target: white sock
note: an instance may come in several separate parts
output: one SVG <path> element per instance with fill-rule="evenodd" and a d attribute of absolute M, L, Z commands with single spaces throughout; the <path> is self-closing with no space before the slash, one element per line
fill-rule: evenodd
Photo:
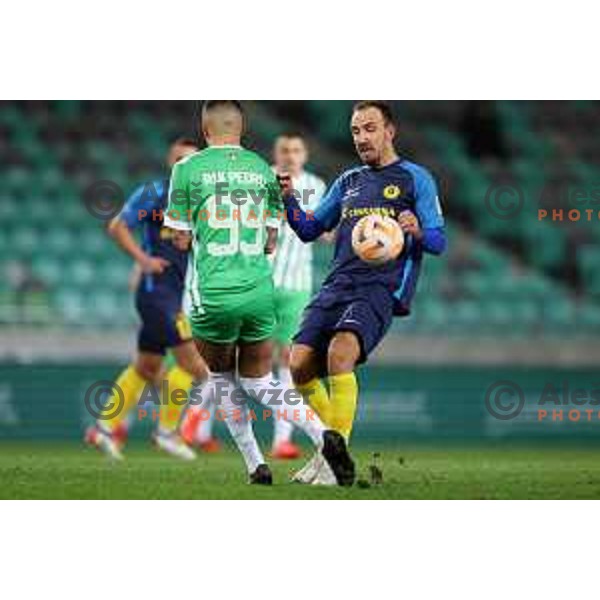
<path fill-rule="evenodd" d="M 223 411 L 224 417 L 227 427 L 244 459 L 249 473 L 253 473 L 259 465 L 266 463 L 253 432 L 252 422 L 249 417 L 249 412 L 246 401 L 240 403 L 240 394 L 235 395 L 236 404 L 233 397 L 236 390 L 233 373 L 214 373 L 215 401 L 217 409 Z"/>
<path fill-rule="evenodd" d="M 273 447 L 276 447 L 280 444 L 291 441 L 293 429 L 293 425 L 287 420 L 280 418 L 274 418 L 274 432 Z M 280 367 L 278 373 L 281 384 L 287 388 L 293 388 L 293 384 L 289 368 L 285 367 Z"/>
<path fill-rule="evenodd" d="M 303 401 L 299 392 L 281 382 L 276 385 L 271 385 L 274 381 L 272 374 L 257 378 L 240 378 L 240 384 L 250 397 L 272 411 L 275 420 L 283 419 L 302 430 L 319 449 L 322 444 L 322 434 L 326 429 L 314 410 L 308 407 Z M 288 398 L 292 403 L 287 403 Z"/>

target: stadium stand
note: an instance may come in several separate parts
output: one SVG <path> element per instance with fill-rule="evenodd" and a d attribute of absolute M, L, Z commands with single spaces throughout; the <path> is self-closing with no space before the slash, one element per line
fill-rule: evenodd
<path fill-rule="evenodd" d="M 555 194 L 540 200 L 540 190 L 550 185 L 551 192 L 566 186 L 600 187 L 600 140 L 592 133 L 600 127 L 600 104 L 591 102 L 501 102 L 497 103 L 433 102 L 397 102 L 396 107 L 400 121 L 399 145 L 412 159 L 430 166 L 438 177 L 449 222 L 449 252 L 440 260 L 427 260 L 413 319 L 395 323 L 396 330 L 427 334 L 436 331 L 458 336 L 466 333 L 505 337 L 589 335 L 600 331 L 600 222 L 538 221 L 538 206 L 557 206 Z M 0 214 L 5 228 L 0 242 L 0 324 L 27 323 L 42 327 L 120 328 L 134 325 L 135 317 L 128 285 L 130 262 L 105 235 L 102 223 L 89 215 L 82 204 L 82 189 L 97 179 L 112 179 L 128 192 L 141 182 L 161 175 L 164 148 L 172 136 L 193 132 L 194 102 L 6 102 L 0 104 Z M 355 161 L 348 133 L 349 101 L 260 103 L 268 118 L 252 121 L 249 145 L 267 155 L 273 136 L 292 125 L 309 132 L 320 143 L 315 158 L 317 172 L 331 179 L 340 168 Z M 520 216 L 509 221 L 496 218 L 485 207 L 486 190 L 499 181 L 523 188 L 526 201 Z M 318 278 L 323 277 L 332 249 L 319 245 L 316 255 Z"/>

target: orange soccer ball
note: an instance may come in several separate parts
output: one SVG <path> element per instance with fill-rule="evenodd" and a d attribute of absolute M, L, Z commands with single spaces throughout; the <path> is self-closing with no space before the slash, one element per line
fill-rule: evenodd
<path fill-rule="evenodd" d="M 398 257 L 404 247 L 404 234 L 398 222 L 390 217 L 372 214 L 361 218 L 355 225 L 352 232 L 352 243 L 355 254 L 363 261 L 374 266 L 381 265 Z"/>

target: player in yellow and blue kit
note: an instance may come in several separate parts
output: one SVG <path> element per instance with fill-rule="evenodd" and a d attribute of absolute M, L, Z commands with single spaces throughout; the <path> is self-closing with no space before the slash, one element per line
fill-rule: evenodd
<path fill-rule="evenodd" d="M 182 310 L 182 302 L 189 250 L 189 239 L 165 226 L 163 217 L 168 203 L 168 181 L 157 180 L 140 185 L 130 197 L 120 213 L 109 225 L 108 231 L 117 242 L 138 264 L 143 274 L 137 287 L 135 298 L 136 306 L 141 322 L 138 338 L 138 353 L 134 362 L 122 372 L 116 382 L 117 387 L 112 396 L 122 393 L 123 407 L 118 414 L 109 415 L 110 407 L 118 398 L 109 398 L 105 412 L 86 434 L 86 440 L 112 458 L 121 459 L 121 454 L 118 442 L 118 433 L 129 411 L 133 408 L 148 384 L 153 385 L 163 380 L 163 361 L 167 350 L 171 350 L 176 362 L 164 376 L 167 383 L 168 397 L 161 399 L 158 425 L 154 438 L 157 447 L 171 454 L 187 460 L 194 458 L 194 453 L 181 439 L 177 430 L 185 403 L 174 401 L 173 391 L 190 390 L 193 382 L 203 382 L 209 377 L 205 362 L 198 353 L 192 340 L 191 328 Z M 166 161 L 171 168 L 183 157 L 198 151 L 194 140 L 180 138 L 171 145 Z M 142 244 L 138 243 L 133 234 L 134 230 L 141 230 Z"/>
<path fill-rule="evenodd" d="M 423 254 L 442 254 L 446 244 L 444 221 L 434 180 L 425 168 L 398 156 L 394 148 L 395 126 L 389 105 L 378 101 L 367 101 L 356 104 L 352 115 L 351 128 L 354 144 L 364 166 L 347 170 L 333 183 L 313 215 L 304 212 L 293 195 L 286 193 L 285 200 L 288 222 L 302 240 L 308 242 L 337 227 L 335 254 L 331 270 L 320 291 L 308 305 L 292 348 L 291 371 L 296 387 L 317 411 L 326 425 L 339 432 L 348 441 L 352 430 L 358 393 L 354 368 L 364 361 L 385 335 L 394 316 L 408 316 L 415 291 Z M 376 268 L 362 261 L 352 249 L 352 230 L 359 219 L 366 214 L 382 212 L 398 220 L 405 236 L 405 245 L 400 257 Z M 304 482 L 336 483 L 317 455 L 296 477 Z M 328 375 L 329 392 L 319 377 Z M 289 189 L 289 182 L 283 181 L 284 187 Z"/>

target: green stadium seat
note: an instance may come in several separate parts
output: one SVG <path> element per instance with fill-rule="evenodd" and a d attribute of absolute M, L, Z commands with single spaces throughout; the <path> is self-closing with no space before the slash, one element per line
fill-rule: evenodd
<path fill-rule="evenodd" d="M 449 325 L 465 331 L 472 331 L 472 328 L 480 325 L 482 318 L 482 312 L 481 303 L 473 301 L 462 301 L 457 303 L 452 307 L 451 316 L 449 321 Z"/>
<path fill-rule="evenodd" d="M 83 325 L 91 323 L 93 315 L 86 308 L 84 293 L 69 288 L 65 288 L 57 293 L 54 297 L 54 309 L 63 319 L 64 323 L 72 325 Z"/>
<path fill-rule="evenodd" d="M 526 248 L 528 257 L 532 264 L 543 270 L 547 270 L 557 267 L 563 263 L 566 255 L 566 240 L 563 232 L 559 227 L 541 222 L 537 222 L 534 227 L 530 227 L 526 232 L 527 238 Z"/>
<path fill-rule="evenodd" d="M 63 280 L 64 272 L 64 267 L 56 260 L 54 260 L 46 255 L 36 258 L 33 262 L 33 272 L 38 277 L 50 288 L 54 287 Z"/>
<path fill-rule="evenodd" d="M 125 254 L 118 249 L 109 247 L 109 252 L 105 252 L 102 258 L 102 261 L 98 260 L 94 263 L 94 270 L 96 274 L 96 280 L 100 288 L 127 290 L 128 283 L 133 263 Z"/>
<path fill-rule="evenodd" d="M 15 301 L 15 297 L 12 291 L 0 289 L 0 323 L 5 324 L 15 323 L 19 318 L 19 312 Z"/>
<path fill-rule="evenodd" d="M 43 237 L 41 244 L 43 248 L 47 251 L 49 255 L 56 257 L 63 257 L 68 254 L 73 256 L 76 251 L 76 246 L 74 243 L 74 237 L 68 229 L 56 227 L 48 231 Z"/>
<path fill-rule="evenodd" d="M 495 332 L 499 330 L 505 330 L 511 326 L 512 322 L 512 313 L 513 313 L 511 305 L 501 300 L 491 299 L 484 303 L 483 307 L 484 327 Z"/>
<path fill-rule="evenodd" d="M 118 326 L 120 324 L 128 320 L 123 316 L 127 314 L 119 300 L 119 295 L 107 291 L 97 292 L 94 298 L 94 309 L 95 317 L 101 322 L 105 324 Z"/>
<path fill-rule="evenodd" d="M 19 147 L 20 151 L 34 170 L 36 171 L 45 168 L 48 164 L 48 152 L 44 145 L 36 138 L 32 138 L 23 143 Z"/>
<path fill-rule="evenodd" d="M 492 279 L 489 275 L 484 272 L 478 271 L 480 272 L 467 273 L 462 279 L 466 291 L 474 298 L 482 298 L 490 294 L 491 290 L 490 284 Z"/>
<path fill-rule="evenodd" d="M 23 194 L 23 192 L 27 190 L 31 180 L 31 175 L 27 168 L 21 167 L 11 167 L 7 169 L 3 179 L 4 192 L 11 194 Z"/>
<path fill-rule="evenodd" d="M 12 242 L 11 246 L 15 257 L 23 258 L 32 256 L 34 254 L 39 243 L 39 238 L 35 231 L 32 227 L 27 226 L 21 227 L 14 231 L 12 238 Z"/>
<path fill-rule="evenodd" d="M 58 167 L 49 166 L 41 172 L 39 182 L 40 188 L 39 193 L 43 195 L 54 196 L 59 196 L 64 189 L 65 181 L 64 175 Z"/>
<path fill-rule="evenodd" d="M 596 331 L 600 330 L 600 305 L 596 304 L 586 303 L 579 307 L 577 314 L 577 320 L 582 329 Z"/>
<path fill-rule="evenodd" d="M 423 331 L 438 331 L 447 324 L 448 319 L 447 306 L 433 298 L 421 295 L 419 305 L 415 306 L 414 317 L 418 322 L 419 329 Z"/>
<path fill-rule="evenodd" d="M 87 226 L 98 227 L 102 222 L 92 216 L 87 210 L 82 199 L 72 199 L 68 201 L 64 201 L 59 204 L 58 217 L 62 226 L 67 227 L 73 230 L 78 231 Z"/>
<path fill-rule="evenodd" d="M 544 172 L 543 165 L 534 161 L 521 159 L 517 161 L 513 164 L 512 171 L 521 185 L 521 187 L 526 186 L 530 190 L 540 188 L 545 183 L 547 174 Z M 533 198 L 530 194 L 528 197 Z"/>
<path fill-rule="evenodd" d="M 514 238 L 515 235 L 509 224 L 505 221 L 501 220 L 490 214 L 484 209 L 481 212 L 478 227 L 482 234 L 493 240 L 498 240 L 506 238 Z"/>
<path fill-rule="evenodd" d="M 348 134 L 348 116 L 351 111 L 350 103 L 344 101 L 311 101 L 309 104 L 309 109 L 314 123 L 323 137 L 333 143 L 343 142 L 346 143 Z"/>
<path fill-rule="evenodd" d="M 9 104 L 10 105 L 4 105 L 0 111 L 0 124 L 5 125 L 11 127 L 18 127 L 24 119 L 23 115 L 17 106 Z"/>
<path fill-rule="evenodd" d="M 81 101 L 77 100 L 71 100 L 67 101 L 57 101 L 54 107 L 56 115 L 59 119 L 69 121 L 79 117 L 81 110 Z"/>
<path fill-rule="evenodd" d="M 78 250 L 82 256 L 93 260 L 104 255 L 106 249 L 109 244 L 113 243 L 106 232 L 103 228 L 90 226 L 86 228 L 82 228 L 78 233 L 76 238 Z"/>
<path fill-rule="evenodd" d="M 595 296 L 600 296 L 600 248 L 585 246 L 579 249 L 578 256 L 578 266 L 584 286 L 589 293 Z"/>
<path fill-rule="evenodd" d="M 21 318 L 25 323 L 30 324 L 42 325 L 50 323 L 52 319 L 53 312 L 50 305 L 48 294 L 43 290 L 38 292 L 31 292 L 27 294 L 21 307 Z"/>
<path fill-rule="evenodd" d="M 553 329 L 558 332 L 572 329 L 575 322 L 575 311 L 573 303 L 564 298 L 554 295 L 551 302 L 547 302 L 543 304 L 544 326 L 549 329 Z"/>
<path fill-rule="evenodd" d="M 542 318 L 542 305 L 530 299 L 525 298 L 512 302 L 513 323 L 520 334 L 525 335 L 533 329 L 541 327 L 543 323 Z"/>
<path fill-rule="evenodd" d="M 54 206 L 44 198 L 35 196 L 23 201 L 19 204 L 21 213 L 29 222 L 33 226 L 39 230 L 51 227 L 56 217 L 56 211 Z"/>
<path fill-rule="evenodd" d="M 87 145 L 87 159 L 91 162 L 103 167 L 107 174 L 116 169 L 122 170 L 126 170 L 126 157 L 119 154 L 115 150 L 110 144 L 103 142 L 93 142 Z"/>
<path fill-rule="evenodd" d="M 94 281 L 95 275 L 95 271 L 93 267 L 93 264 L 85 260 L 78 259 L 67 265 L 66 272 L 66 278 L 70 285 L 82 288 L 89 288 Z"/>
<path fill-rule="evenodd" d="M 7 194 L 0 198 L 0 218 L 4 224 L 12 224 L 13 221 L 17 222 L 18 220 L 20 210 L 18 200 Z"/>
<path fill-rule="evenodd" d="M 529 273 L 525 280 L 521 282 L 521 287 L 530 297 L 547 298 L 552 293 L 555 286 L 552 281 L 547 278 L 531 273 Z"/>
<path fill-rule="evenodd" d="M 477 259 L 482 264 L 482 268 L 491 272 L 502 271 L 507 267 L 508 263 L 507 257 L 499 251 L 486 244 L 480 243 L 474 243 L 473 248 L 473 257 Z"/>

